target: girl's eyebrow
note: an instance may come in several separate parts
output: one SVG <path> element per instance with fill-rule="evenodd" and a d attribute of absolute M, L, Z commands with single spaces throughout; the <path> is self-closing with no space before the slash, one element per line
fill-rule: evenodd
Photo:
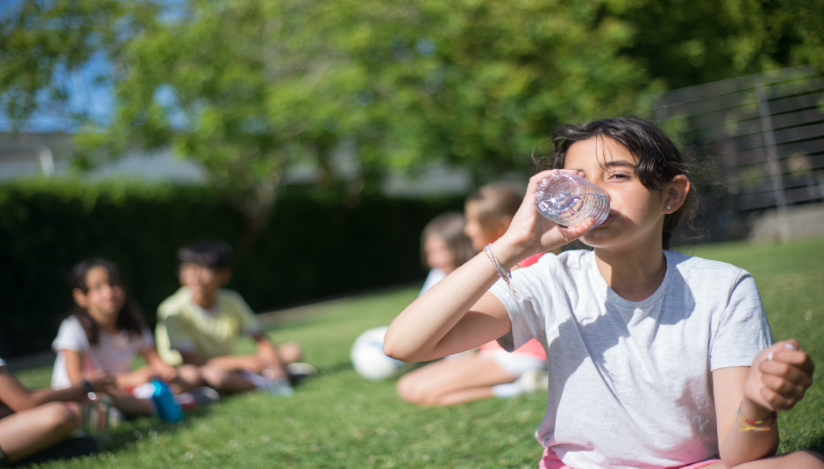
<path fill-rule="evenodd" d="M 611 161 L 605 163 L 606 168 L 607 167 L 623 167 L 630 168 L 634 170 L 636 166 L 636 165 L 627 161 Z"/>

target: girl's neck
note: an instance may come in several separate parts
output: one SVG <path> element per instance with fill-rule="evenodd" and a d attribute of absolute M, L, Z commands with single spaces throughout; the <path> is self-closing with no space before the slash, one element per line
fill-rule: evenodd
<path fill-rule="evenodd" d="M 614 251 L 602 249 L 595 249 L 596 264 L 601 275 L 613 291 L 621 297 L 629 301 L 637 302 L 642 301 L 651 296 L 661 284 L 666 274 L 667 265 L 662 246 L 660 242 L 630 251 Z"/>
<path fill-rule="evenodd" d="M 116 326 L 117 320 L 117 316 L 110 318 L 108 316 L 101 314 L 96 314 L 89 312 L 88 314 L 97 325 L 101 331 L 103 331 L 109 334 L 116 335 L 120 333 Z"/>

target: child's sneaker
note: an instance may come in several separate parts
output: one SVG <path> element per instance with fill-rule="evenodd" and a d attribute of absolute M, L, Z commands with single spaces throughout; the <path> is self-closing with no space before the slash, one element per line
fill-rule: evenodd
<path fill-rule="evenodd" d="M 203 386 L 194 389 L 189 392 L 182 393 L 174 396 L 176 401 L 184 411 L 192 411 L 198 408 L 204 407 L 213 403 L 219 400 L 221 395 L 215 390 L 207 386 Z"/>
<path fill-rule="evenodd" d="M 286 365 L 286 370 L 290 377 L 292 383 L 297 383 L 302 380 L 317 376 L 318 373 L 315 367 L 307 363 L 296 362 Z"/>
<path fill-rule="evenodd" d="M 220 394 L 214 389 L 210 387 L 206 386 L 201 386 L 190 391 L 190 393 L 199 407 L 203 407 L 211 404 L 216 402 L 220 400 Z"/>
<path fill-rule="evenodd" d="M 541 390 L 548 391 L 548 374 L 545 370 L 533 369 L 527 371 L 520 376 L 516 381 L 522 392 L 531 392 Z"/>
<path fill-rule="evenodd" d="M 294 390 L 288 380 L 284 379 L 276 379 L 268 382 L 264 389 L 274 396 L 281 397 L 290 397 L 294 394 Z"/>

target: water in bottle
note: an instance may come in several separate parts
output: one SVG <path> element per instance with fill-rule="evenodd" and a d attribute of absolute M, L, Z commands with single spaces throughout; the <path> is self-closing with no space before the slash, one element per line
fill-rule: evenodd
<path fill-rule="evenodd" d="M 577 225 L 589 218 L 594 218 L 596 221 L 593 228 L 601 224 L 607 217 L 610 209 L 608 197 L 600 188 L 581 177 L 571 173 L 560 172 L 550 175 L 539 183 L 535 193 L 536 198 L 535 202 L 537 210 L 545 217 L 559 225 L 566 227 Z"/>

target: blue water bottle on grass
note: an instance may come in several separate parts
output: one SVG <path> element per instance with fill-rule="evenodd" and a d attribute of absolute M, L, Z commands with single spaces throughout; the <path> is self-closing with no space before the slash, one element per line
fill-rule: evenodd
<path fill-rule="evenodd" d="M 152 399 L 155 405 L 159 417 L 163 420 L 170 423 L 175 423 L 183 420 L 184 416 L 181 407 L 176 401 L 168 386 L 163 382 L 155 380 L 151 382 L 154 387 L 154 391 L 152 395 Z"/>

